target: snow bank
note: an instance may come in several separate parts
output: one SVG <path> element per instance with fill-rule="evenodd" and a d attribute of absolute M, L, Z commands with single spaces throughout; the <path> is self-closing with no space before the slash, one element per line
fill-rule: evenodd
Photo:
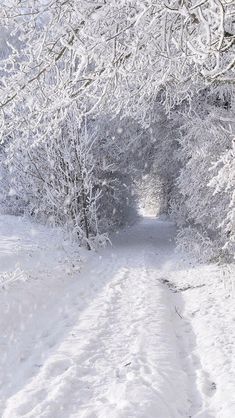
<path fill-rule="evenodd" d="M 189 360 L 194 375 L 196 387 L 199 395 L 192 411 L 196 412 L 192 416 L 196 418 L 231 418 L 235 417 L 235 334 L 235 266 L 195 265 L 176 259 L 174 271 L 168 274 L 169 280 L 174 283 L 177 289 L 181 289 L 180 293 L 183 301 L 183 306 L 181 311 L 183 327 L 190 326 L 192 331 L 187 339 Z"/>

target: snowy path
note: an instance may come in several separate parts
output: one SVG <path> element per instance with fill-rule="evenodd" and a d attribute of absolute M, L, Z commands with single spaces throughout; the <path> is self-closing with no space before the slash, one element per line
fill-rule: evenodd
<path fill-rule="evenodd" d="M 180 292 L 175 293 L 172 274 L 174 268 L 172 237 L 175 231 L 171 224 L 148 219 L 121 235 L 115 240 L 113 248 L 104 250 L 99 255 L 91 256 L 81 274 L 75 279 L 50 279 L 43 288 L 40 280 L 32 280 L 8 290 L 12 297 L 2 301 L 8 309 L 2 319 L 5 323 L 5 334 L 3 340 L 1 406 L 0 415 L 4 418 L 186 418 L 192 417 L 214 418 L 203 396 L 211 400 L 214 388 L 203 369 L 196 348 L 195 335 L 189 320 L 183 319 L 184 301 Z M 200 389 L 200 378 L 207 390 Z"/>

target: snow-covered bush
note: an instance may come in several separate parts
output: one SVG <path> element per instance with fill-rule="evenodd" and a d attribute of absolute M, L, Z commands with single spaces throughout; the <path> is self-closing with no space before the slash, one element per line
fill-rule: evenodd
<path fill-rule="evenodd" d="M 189 227 L 182 228 L 178 234 L 176 240 L 177 246 L 178 244 L 178 249 L 187 254 L 188 253 L 193 258 L 201 262 L 210 262 L 214 260 L 219 257 L 220 253 L 219 248 L 216 242 L 214 242 L 208 237 L 204 231 L 199 231 L 199 229 L 195 227 L 187 226 Z"/>
<path fill-rule="evenodd" d="M 5 186 L 5 192 L 7 203 L 4 207 L 11 206 L 13 211 L 17 213 L 20 207 L 24 207 L 24 212 L 40 221 L 58 225 L 63 225 L 90 248 L 93 242 L 103 242 L 105 233 L 126 223 L 135 214 L 135 204 L 130 177 L 131 167 L 124 169 L 125 163 L 125 137 L 121 135 L 123 147 L 121 149 L 111 129 L 107 130 L 107 124 L 95 123 L 91 120 L 81 124 L 76 109 L 70 109 L 56 130 L 50 129 L 47 136 L 38 141 L 31 136 L 13 139 L 5 148 L 8 168 L 8 182 Z M 11 190 L 14 190 L 15 208 L 10 201 Z"/>

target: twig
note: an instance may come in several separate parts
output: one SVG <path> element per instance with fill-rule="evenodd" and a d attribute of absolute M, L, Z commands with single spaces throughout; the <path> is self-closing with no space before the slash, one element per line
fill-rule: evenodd
<path fill-rule="evenodd" d="M 175 305 L 175 311 L 182 320 L 183 318 L 179 312 L 178 311 L 176 307 Z"/>

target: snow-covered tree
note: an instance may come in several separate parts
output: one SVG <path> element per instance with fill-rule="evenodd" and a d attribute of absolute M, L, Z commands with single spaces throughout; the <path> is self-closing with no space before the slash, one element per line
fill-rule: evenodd
<path fill-rule="evenodd" d="M 195 247 L 201 259 L 226 258 L 232 257 L 234 253 L 233 238 L 234 225 L 232 219 L 234 208 L 233 196 L 235 187 L 234 174 L 234 167 L 232 161 L 233 150 L 232 143 L 234 136 L 234 127 L 233 118 L 234 110 L 231 106 L 227 109 L 228 97 L 218 103 L 217 97 L 212 89 L 212 94 L 207 93 L 207 101 L 204 92 L 202 96 L 204 103 L 199 98 L 191 116 L 187 118 L 181 129 L 179 156 L 182 166 L 177 182 L 178 195 L 176 191 L 172 204 L 172 212 L 179 226 L 185 228 L 180 230 L 179 241 L 186 248 L 190 242 L 193 251 L 193 236 L 195 236 Z M 200 242 L 202 247 L 200 252 Z"/>

